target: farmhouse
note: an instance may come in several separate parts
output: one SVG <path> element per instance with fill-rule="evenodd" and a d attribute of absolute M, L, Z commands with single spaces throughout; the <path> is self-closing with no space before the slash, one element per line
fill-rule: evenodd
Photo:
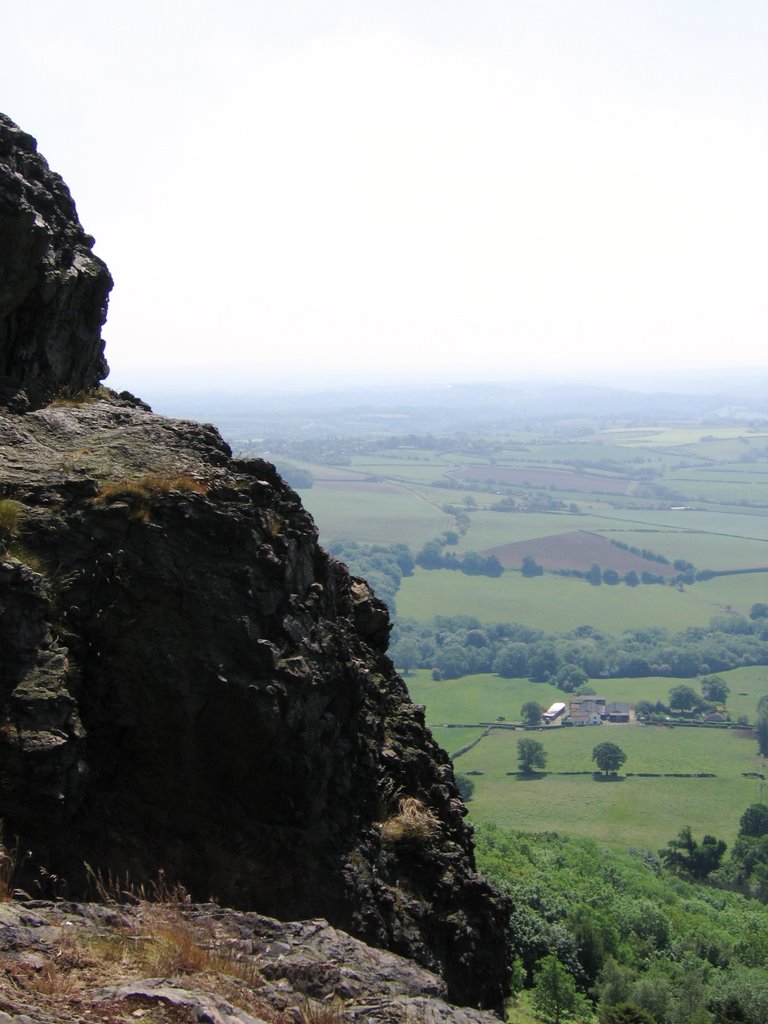
<path fill-rule="evenodd" d="M 550 707 L 542 716 L 543 720 L 548 724 L 555 720 L 566 712 L 566 705 L 561 702 L 555 702 Z"/>
<path fill-rule="evenodd" d="M 576 726 L 581 726 L 602 725 L 602 717 L 598 710 L 585 710 L 576 708 L 569 713 L 569 720 Z"/>

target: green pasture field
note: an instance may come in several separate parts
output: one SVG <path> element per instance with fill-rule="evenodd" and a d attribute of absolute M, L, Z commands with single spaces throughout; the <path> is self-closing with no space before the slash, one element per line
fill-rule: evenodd
<path fill-rule="evenodd" d="M 558 700 L 567 702 L 567 696 L 551 684 L 532 682 L 526 679 L 504 679 L 493 674 L 472 675 L 453 680 L 433 681 L 429 670 L 422 669 L 412 673 L 405 680 L 413 700 L 427 707 L 427 720 L 430 726 L 445 723 L 471 724 L 485 722 L 493 722 L 502 715 L 510 722 L 520 721 L 521 706 L 528 701 L 536 701 L 546 707 Z"/>
<path fill-rule="evenodd" d="M 337 540 L 349 540 L 367 543 L 387 544 L 404 543 L 417 550 L 428 540 L 452 526 L 453 520 L 439 508 L 404 487 L 390 484 L 367 484 L 358 481 L 351 483 L 315 482 L 313 488 L 302 490 L 302 501 L 315 520 L 324 544 Z"/>
<path fill-rule="evenodd" d="M 725 610 L 712 603 L 701 584 L 696 584 L 681 591 L 669 586 L 649 585 L 632 588 L 622 585 L 593 587 L 583 580 L 546 574 L 529 580 L 516 572 L 506 572 L 500 577 L 470 576 L 451 570 L 423 570 L 417 568 L 413 576 L 404 579 L 397 596 L 398 616 L 425 621 L 436 615 L 471 614 L 483 622 L 515 622 L 551 632 L 567 632 L 581 625 L 591 625 L 605 632 L 618 635 L 628 629 L 662 625 L 673 633 L 691 626 L 707 626 L 712 615 Z"/>
<path fill-rule="evenodd" d="M 677 558 L 689 561 L 699 569 L 723 570 L 768 567 L 768 538 L 729 536 L 713 532 L 689 533 L 660 533 L 654 534 L 629 532 L 625 534 L 602 534 L 610 539 L 617 539 L 631 546 L 646 548 L 665 556 L 673 563 Z M 758 524 L 753 522 L 753 532 L 760 532 L 754 529 Z M 768 518 L 765 523 L 768 530 Z"/>
<path fill-rule="evenodd" d="M 681 511 L 669 508 L 661 509 L 617 508 L 594 513 L 604 520 L 606 528 L 627 529 L 650 533 L 659 532 L 700 534 L 707 533 L 729 537 L 742 537 L 758 539 L 765 539 L 766 535 L 764 528 L 768 510 L 726 508 L 688 509 Z"/>
<path fill-rule="evenodd" d="M 722 778 L 742 778 L 742 772 L 757 770 L 762 763 L 755 739 L 745 739 L 736 731 L 678 727 L 605 724 L 593 727 L 543 728 L 531 734 L 508 730 L 494 730 L 459 760 L 460 770 L 477 769 L 492 772 L 517 771 L 517 740 L 527 734 L 541 742 L 547 752 L 547 772 L 592 771 L 597 769 L 591 757 L 594 746 L 605 741 L 615 742 L 627 755 L 627 760 L 620 773 L 637 772 L 713 773 Z"/>
<path fill-rule="evenodd" d="M 493 722 L 501 715 L 509 722 L 520 721 L 520 709 L 526 701 L 535 701 L 546 707 L 558 700 L 567 704 L 571 697 L 550 684 L 532 682 L 527 679 L 504 679 L 492 674 L 472 675 L 455 680 L 433 681 L 429 670 L 419 670 L 407 677 L 406 681 L 413 700 L 426 706 L 427 722 L 431 725 L 460 723 Z M 592 679 L 589 685 L 608 701 L 622 701 L 634 704 L 641 700 L 668 702 L 669 692 L 672 687 L 683 684 L 699 690 L 699 679 L 654 676 L 637 678 Z M 726 709 L 734 720 L 743 715 L 753 722 L 758 700 L 768 693 L 768 666 L 750 666 L 717 674 L 727 682 L 730 691 Z M 714 730 L 706 730 L 707 736 Z"/>
<path fill-rule="evenodd" d="M 719 614 L 723 608 L 729 607 L 743 615 L 748 615 L 753 605 L 757 603 L 768 603 L 768 572 L 716 577 L 707 581 L 698 582 L 694 586 L 696 597 L 703 603 L 710 603 L 714 614 Z"/>
<path fill-rule="evenodd" d="M 734 482 L 735 483 L 768 482 L 768 467 L 765 462 L 724 462 L 713 465 L 709 464 L 701 464 L 694 466 L 675 469 L 667 473 L 667 479 L 682 480 Z"/>
<path fill-rule="evenodd" d="M 470 512 L 470 526 L 466 534 L 461 538 L 456 550 L 461 552 L 472 551 L 480 551 L 510 543 L 555 535 L 581 529 L 591 529 L 586 521 L 588 518 L 564 512 L 554 513 L 504 513 L 479 510 Z M 494 501 L 499 499 L 494 495 Z"/>
<path fill-rule="evenodd" d="M 671 474 L 664 477 L 664 484 L 675 491 L 684 494 L 686 501 L 693 502 L 722 503 L 728 505 L 735 505 L 742 501 L 757 503 L 765 501 L 766 493 L 765 480 L 757 478 L 749 479 L 725 479 L 713 473 L 708 479 L 699 475 L 693 477 Z"/>
<path fill-rule="evenodd" d="M 449 728 L 437 726 L 430 728 L 434 740 L 451 756 L 466 745 L 476 740 L 482 735 L 484 730 L 480 728 Z"/>
<path fill-rule="evenodd" d="M 749 666 L 718 674 L 727 682 L 730 688 L 730 693 L 727 703 L 727 709 L 734 721 L 744 714 L 750 722 L 754 722 L 757 703 L 760 698 L 768 693 L 768 666 Z"/>
<path fill-rule="evenodd" d="M 532 734 L 543 743 L 548 755 L 547 770 L 592 770 L 591 752 L 596 744 L 605 740 L 616 742 L 627 754 L 626 771 L 715 772 L 717 779 L 685 779 L 620 777 L 615 781 L 596 781 L 592 775 L 570 776 L 548 774 L 525 780 L 505 772 L 517 772 L 517 740 L 524 734 L 496 729 L 457 761 L 458 772 L 482 771 L 484 775 L 473 777 L 474 795 L 469 807 L 472 819 L 526 831 L 554 831 L 569 835 L 588 836 L 617 849 L 635 847 L 659 850 L 688 823 L 698 836 L 706 832 L 733 840 L 743 810 L 761 797 L 757 781 L 742 777 L 742 771 L 753 771 L 761 767 L 753 740 L 739 738 L 731 731 L 607 725 L 598 727 L 560 729 Z"/>

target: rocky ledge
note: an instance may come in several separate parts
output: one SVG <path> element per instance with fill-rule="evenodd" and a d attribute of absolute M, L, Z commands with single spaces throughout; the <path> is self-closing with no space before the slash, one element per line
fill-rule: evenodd
<path fill-rule="evenodd" d="M 0 904 L 0 1023 L 79 1024 L 94 1021 L 116 1024 L 132 1019 L 171 1024 L 258 1024 L 408 1024 L 490 1024 L 497 1019 L 488 1013 L 451 1006 L 445 1000 L 445 986 L 439 977 L 398 956 L 372 948 L 334 929 L 324 920 L 284 923 L 252 913 L 241 913 L 212 906 L 177 905 L 140 902 L 133 906 L 35 902 L 24 906 Z"/>

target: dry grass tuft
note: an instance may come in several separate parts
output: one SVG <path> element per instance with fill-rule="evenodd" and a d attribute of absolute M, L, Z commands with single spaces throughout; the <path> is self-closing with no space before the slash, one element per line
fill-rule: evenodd
<path fill-rule="evenodd" d="M 417 798 L 411 797 L 403 797 L 399 799 L 397 812 L 382 822 L 381 829 L 382 838 L 393 843 L 410 843 L 420 845 L 426 843 L 436 835 L 440 828 L 440 822 L 436 815 Z"/>
<path fill-rule="evenodd" d="M 304 1024 L 339 1024 L 346 1020 L 343 1003 L 338 997 L 329 1002 L 319 1002 L 307 999 L 301 1007 L 300 1011 Z"/>
<path fill-rule="evenodd" d="M 207 494 L 207 486 L 186 473 L 173 476 L 166 476 L 159 474 L 148 474 L 138 478 L 124 479 L 111 483 L 104 483 L 98 493 L 91 501 L 96 505 L 104 505 L 120 501 L 129 505 L 133 517 L 145 521 L 149 519 L 151 508 L 162 498 L 173 492 L 181 492 Z"/>
<path fill-rule="evenodd" d="M 254 962 L 231 948 L 216 941 L 213 935 L 190 920 L 185 912 L 191 907 L 191 897 L 183 884 L 170 882 L 162 870 L 152 882 L 136 884 L 126 876 L 123 880 L 110 874 L 106 877 L 86 864 L 86 871 L 101 901 L 113 905 L 135 904 L 136 910 L 132 927 L 96 939 L 93 944 L 96 955 L 127 968 L 139 968 L 163 975 L 213 973 L 239 979 L 254 988 L 260 988 L 264 981 Z"/>
<path fill-rule="evenodd" d="M 54 996 L 70 996 L 79 991 L 78 977 L 66 966 L 60 966 L 51 960 L 39 969 L 29 973 L 26 980 L 27 989 L 41 995 Z"/>

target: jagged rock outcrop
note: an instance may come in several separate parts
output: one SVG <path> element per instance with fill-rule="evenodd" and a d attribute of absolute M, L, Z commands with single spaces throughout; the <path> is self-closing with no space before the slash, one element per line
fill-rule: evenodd
<path fill-rule="evenodd" d="M 35 139 L 20 130 L 7 116 L 0 114 L 0 403 L 15 402 L 17 406 L 38 405 L 57 394 L 78 392 L 96 386 L 108 373 L 101 336 L 112 280 L 104 263 L 91 252 L 94 240 L 82 230 L 68 187 L 37 152 Z"/>
<path fill-rule="evenodd" d="M 96 871 L 146 880 L 161 872 L 186 884 L 198 900 L 210 898 L 282 918 L 323 917 L 370 943 L 402 954 L 443 975 L 454 1002 L 499 1008 L 506 979 L 505 902 L 475 871 L 471 835 L 446 754 L 436 746 L 386 654 L 389 623 L 385 606 L 318 546 L 315 526 L 296 496 L 265 461 L 235 459 L 213 427 L 158 417 L 135 398 L 108 393 L 87 401 L 0 413 L 0 817 L 28 854 L 21 883 L 87 892 L 85 861 Z M 16 388 L 37 395 L 19 318 L 11 310 L 12 329 L 0 326 L 0 358 Z M 24 317 L 40 351 L 52 351 L 43 331 L 55 299 L 49 298 L 36 322 L 31 300 Z M 83 366 L 99 347 L 81 337 L 70 364 Z M 74 392 L 83 377 L 58 386 Z"/>

